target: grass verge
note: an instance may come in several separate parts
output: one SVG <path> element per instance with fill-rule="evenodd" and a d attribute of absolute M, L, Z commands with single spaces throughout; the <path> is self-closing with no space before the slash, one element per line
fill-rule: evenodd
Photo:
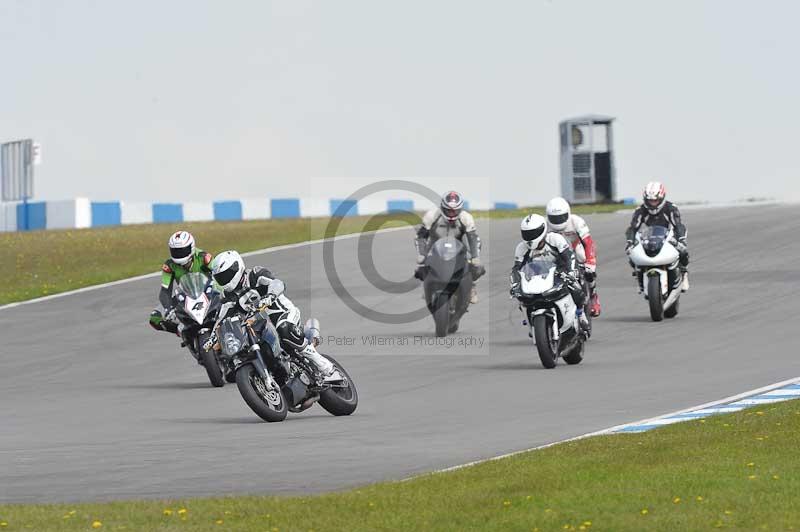
<path fill-rule="evenodd" d="M 796 439 L 800 426 L 800 401 L 796 400 L 674 425 L 645 433 L 602 436 L 563 444 L 447 473 L 429 475 L 407 482 L 383 483 L 347 492 L 305 497 L 249 497 L 90 504 L 28 505 L 0 505 L 0 526 L 5 530 L 89 530 L 93 526 L 105 530 L 367 531 L 386 530 L 488 531 L 637 530 L 795 530 L 800 528 L 800 470 Z"/>
<path fill-rule="evenodd" d="M 0 233 L 0 276 L 4 281 L 0 286 L 0 305 L 25 300 L 157 271 L 167 256 L 166 245 L 168 236 L 180 228 L 192 232 L 202 248 L 213 253 L 228 249 L 235 249 L 244 252 L 280 245 L 301 242 L 331 236 L 328 218 L 304 218 L 230 222 L 202 222 L 171 224 L 121 226 L 90 229 Z M 343 218 L 335 234 L 340 235 L 381 228 L 419 223 L 419 217 L 414 214 L 389 215 Z M 520 217 L 537 208 L 479 212 L 475 215 L 486 218 Z M 577 206 L 575 212 L 609 212 L 625 208 L 620 204 Z M 409 246 L 409 261 L 413 257 Z"/>

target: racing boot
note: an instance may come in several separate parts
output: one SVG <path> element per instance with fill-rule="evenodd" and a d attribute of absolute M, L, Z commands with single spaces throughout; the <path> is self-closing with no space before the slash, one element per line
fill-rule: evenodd
<path fill-rule="evenodd" d="M 580 327 L 583 332 L 588 334 L 590 330 L 591 326 L 589 323 L 588 319 L 582 308 L 578 308 L 576 311 L 576 316 L 578 320 Z"/>
<path fill-rule="evenodd" d="M 599 301 L 599 297 L 597 292 L 593 292 L 590 300 L 589 305 L 590 313 L 592 317 L 599 317 L 601 313 L 601 306 Z"/>
<path fill-rule="evenodd" d="M 478 303 L 479 301 L 476 285 L 473 283 L 470 294 L 470 304 L 474 305 Z"/>
<path fill-rule="evenodd" d="M 342 376 L 335 367 L 328 359 L 321 355 L 311 343 L 309 343 L 298 353 L 311 362 L 315 367 L 318 373 L 322 379 L 322 383 L 326 383 L 340 381 L 342 380 Z"/>
<path fill-rule="evenodd" d="M 683 278 L 681 286 L 681 291 L 684 293 L 689 291 L 690 287 L 689 278 L 689 274 L 687 270 L 683 270 Z"/>

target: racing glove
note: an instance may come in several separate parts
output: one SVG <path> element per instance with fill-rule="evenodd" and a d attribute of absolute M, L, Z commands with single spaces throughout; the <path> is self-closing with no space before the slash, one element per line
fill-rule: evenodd
<path fill-rule="evenodd" d="M 487 272 L 485 268 L 478 257 L 470 259 L 470 263 L 472 272 L 473 280 L 476 280 L 482 276 Z"/>
<path fill-rule="evenodd" d="M 626 242 L 625 251 L 626 255 L 630 255 L 631 253 L 631 251 L 635 245 L 635 242 L 629 240 Z"/>
<path fill-rule="evenodd" d="M 260 294 L 254 289 L 250 289 L 241 296 L 238 301 L 241 308 L 248 312 L 252 311 L 256 308 L 261 298 Z"/>
<path fill-rule="evenodd" d="M 212 349 L 217 342 L 217 338 L 216 331 L 212 331 L 212 332 L 208 339 L 202 346 L 203 350 L 208 351 Z"/>
<path fill-rule="evenodd" d="M 268 294 L 268 295 L 261 299 L 259 303 L 259 307 L 268 307 L 272 306 L 277 298 L 278 297 L 274 294 Z"/>
<path fill-rule="evenodd" d="M 686 244 L 682 241 L 680 240 L 675 240 L 671 242 L 678 252 L 682 254 L 686 252 L 687 248 Z"/>

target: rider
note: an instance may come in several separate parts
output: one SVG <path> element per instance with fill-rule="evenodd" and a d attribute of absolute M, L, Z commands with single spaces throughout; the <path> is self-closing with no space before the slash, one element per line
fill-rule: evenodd
<path fill-rule="evenodd" d="M 596 289 L 596 248 L 588 226 L 583 218 L 571 213 L 570 205 L 564 198 L 555 197 L 546 204 L 546 212 L 549 231 L 560 234 L 566 238 L 574 250 L 578 263 L 583 265 L 586 280 L 591 288 L 591 298 L 589 306 L 589 311 L 594 318 L 601 314 L 601 307 Z"/>
<path fill-rule="evenodd" d="M 324 382 L 342 380 L 341 376 L 330 361 L 317 352 L 313 344 L 308 341 L 300 324 L 300 311 L 284 293 L 285 284 L 269 270 L 259 266 L 247 269 L 240 254 L 235 251 L 225 251 L 216 256 L 212 264 L 212 276 L 223 292 L 223 299 L 218 318 L 218 322 L 237 313 L 247 312 L 260 305 L 265 305 L 267 314 L 278 332 L 282 349 L 291 355 L 302 356 L 314 365 Z"/>
<path fill-rule="evenodd" d="M 414 275 L 417 279 L 424 280 L 425 272 L 425 259 L 431 245 L 438 239 L 453 236 L 465 243 L 468 253 L 471 273 L 474 280 L 470 296 L 470 303 L 475 305 L 478 301 L 477 286 L 477 279 L 486 273 L 480 259 L 480 240 L 473 216 L 464 209 L 464 202 L 461 194 L 455 191 L 450 191 L 442 195 L 440 207 L 429 210 L 424 216 L 416 232 L 415 246 L 417 251 L 417 262 Z"/>
<path fill-rule="evenodd" d="M 188 273 L 202 272 L 210 275 L 211 271 L 209 265 L 213 258 L 211 254 L 196 247 L 193 235 L 186 231 L 178 231 L 169 238 L 168 245 L 171 257 L 162 264 L 161 285 L 159 296 L 160 306 L 152 311 L 149 318 L 149 324 L 156 329 L 178 334 L 178 324 L 172 304 L 172 289 L 174 282 L 178 282 L 182 276 Z"/>
<path fill-rule="evenodd" d="M 515 251 L 515 261 L 511 271 L 511 294 L 514 295 L 519 288 L 521 280 L 520 270 L 526 263 L 535 258 L 542 257 L 549 257 L 554 259 L 560 272 L 567 274 L 568 287 L 576 307 L 576 315 L 583 330 L 589 330 L 588 320 L 583 310 L 585 302 L 585 293 L 578 280 L 579 275 L 575 254 L 567 240 L 560 234 L 548 231 L 545 218 L 537 214 L 530 214 L 522 220 L 520 227 L 523 241 L 518 244 Z"/>
<path fill-rule="evenodd" d="M 672 229 L 675 239 L 672 243 L 680 254 L 679 261 L 683 276 L 682 291 L 686 292 L 690 289 L 688 273 L 689 257 L 687 243 L 687 229 L 681 220 L 681 216 L 677 206 L 665 199 L 666 193 L 664 185 L 659 182 L 651 182 L 646 185 L 643 194 L 643 204 L 635 211 L 629 227 L 626 231 L 626 254 L 635 244 L 635 236 L 642 225 L 651 226 L 658 225 Z M 638 279 L 640 294 L 643 290 L 642 279 L 640 275 Z"/>

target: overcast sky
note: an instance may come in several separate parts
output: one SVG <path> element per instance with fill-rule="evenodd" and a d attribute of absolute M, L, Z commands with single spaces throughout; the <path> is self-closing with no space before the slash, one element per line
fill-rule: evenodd
<path fill-rule="evenodd" d="M 281 1 L 153 0 L 1 0 L 0 5 L 0 141 L 32 137 L 42 143 L 43 164 L 37 168 L 37 197 L 49 199 L 87 196 L 93 199 L 174 200 L 292 195 L 341 195 L 350 178 L 430 177 L 449 178 L 457 189 L 460 177 L 491 178 L 493 198 L 537 202 L 558 192 L 558 121 L 570 116 L 593 112 L 615 116 L 616 159 L 622 195 L 637 195 L 647 179 L 662 178 L 673 198 L 729 200 L 753 196 L 800 199 L 798 143 L 800 76 L 798 69 L 800 3 L 789 1 L 621 1 L 573 0 L 467 1 L 285 0 Z"/>

